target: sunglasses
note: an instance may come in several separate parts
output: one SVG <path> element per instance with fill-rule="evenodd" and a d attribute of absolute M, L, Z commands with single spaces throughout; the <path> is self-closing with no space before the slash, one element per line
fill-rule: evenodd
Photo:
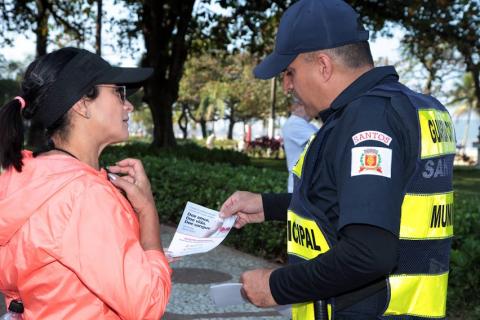
<path fill-rule="evenodd" d="M 126 86 L 108 85 L 96 85 L 96 87 L 103 87 L 112 88 L 116 91 L 115 92 L 120 99 L 123 105 L 126 101 Z"/>

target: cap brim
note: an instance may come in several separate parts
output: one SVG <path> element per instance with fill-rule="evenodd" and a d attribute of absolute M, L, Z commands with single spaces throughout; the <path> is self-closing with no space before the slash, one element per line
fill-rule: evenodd
<path fill-rule="evenodd" d="M 111 67 L 108 71 L 103 74 L 96 82 L 98 83 L 103 82 L 101 83 L 119 84 L 125 85 L 129 88 L 136 88 L 141 87 L 144 82 L 153 74 L 153 68 L 129 68 L 115 67 Z"/>
<path fill-rule="evenodd" d="M 269 79 L 276 76 L 285 70 L 293 61 L 296 58 L 297 54 L 289 55 L 281 55 L 274 52 L 265 58 L 264 57 L 263 61 L 254 68 L 253 73 L 256 78 L 263 79 Z"/>

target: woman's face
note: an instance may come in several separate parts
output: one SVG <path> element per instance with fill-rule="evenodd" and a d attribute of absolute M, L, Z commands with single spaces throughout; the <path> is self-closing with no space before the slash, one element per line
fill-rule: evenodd
<path fill-rule="evenodd" d="M 96 86 L 99 92 L 98 97 L 94 101 L 94 105 L 91 111 L 93 115 L 92 117 L 95 122 L 94 125 L 96 132 L 95 134 L 100 138 L 102 144 L 110 144 L 124 141 L 128 139 L 128 122 L 130 113 L 134 110 L 133 106 L 126 98 L 126 88 L 123 86 L 119 86 L 111 84 L 102 84 Z"/>

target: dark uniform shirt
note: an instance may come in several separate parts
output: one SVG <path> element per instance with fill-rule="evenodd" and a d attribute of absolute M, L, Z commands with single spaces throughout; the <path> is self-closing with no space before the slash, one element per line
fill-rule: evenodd
<path fill-rule="evenodd" d="M 321 130 L 327 127 L 329 122 L 337 121 L 327 132 L 318 155 L 307 154 L 305 160 L 314 159 L 315 163 L 310 170 L 304 169 L 302 175 L 312 175 L 311 183 L 308 187 L 308 199 L 325 214 L 338 231 L 340 241 L 330 251 L 314 259 L 276 270 L 271 274 L 270 285 L 273 296 L 278 303 L 283 304 L 323 299 L 343 294 L 386 276 L 395 266 L 397 257 L 396 247 L 398 239 L 401 208 L 407 182 L 414 172 L 418 153 L 419 134 L 415 110 L 409 106 L 406 97 L 402 108 L 394 107 L 389 98 L 365 94 L 379 85 L 398 81 L 398 76 L 393 67 L 379 67 L 368 71 L 349 86 L 334 100 L 329 109 L 320 114 L 325 123 Z M 277 195 L 263 194 L 266 220 L 285 220 L 289 199 L 289 194 Z"/>

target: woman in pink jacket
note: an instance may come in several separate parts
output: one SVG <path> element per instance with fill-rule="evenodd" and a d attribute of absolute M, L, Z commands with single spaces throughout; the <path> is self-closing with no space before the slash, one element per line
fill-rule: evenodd
<path fill-rule="evenodd" d="M 22 83 L 21 94 L 0 109 L 0 164 L 5 171 L 0 175 L 0 291 L 5 295 L 7 304 L 13 299 L 22 299 L 25 309 L 23 319 L 159 319 L 165 311 L 171 288 L 171 270 L 162 250 L 159 221 L 148 179 L 139 160 L 126 159 L 109 168 L 110 181 L 105 170 L 100 168 L 98 159 L 105 146 L 128 139 L 128 119 L 133 107 L 125 97 L 137 90 L 153 71 L 148 68 L 123 68 L 113 67 L 100 57 L 85 50 L 73 48 L 63 48 L 39 58 L 29 65 Z M 22 150 L 23 140 L 23 120 L 37 120 L 46 127 L 50 146 L 37 154 Z"/>

